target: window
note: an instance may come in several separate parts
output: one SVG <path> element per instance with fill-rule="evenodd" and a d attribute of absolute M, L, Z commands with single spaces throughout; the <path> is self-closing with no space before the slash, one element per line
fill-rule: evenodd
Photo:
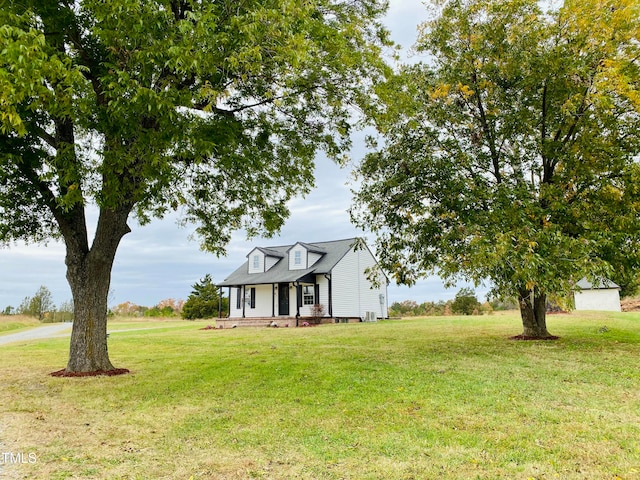
<path fill-rule="evenodd" d="M 306 305 L 314 305 L 315 301 L 314 290 L 315 290 L 313 285 L 305 285 L 303 288 L 303 304 Z"/>
<path fill-rule="evenodd" d="M 295 251 L 294 254 L 294 264 L 297 265 L 301 265 L 302 263 L 302 252 L 300 251 Z"/>
<path fill-rule="evenodd" d="M 254 255 L 253 258 L 253 268 L 254 270 L 258 270 L 260 266 L 260 259 L 259 255 Z"/>
<path fill-rule="evenodd" d="M 237 309 L 239 310 L 241 307 L 242 290 L 239 286 L 237 289 L 236 308 Z"/>

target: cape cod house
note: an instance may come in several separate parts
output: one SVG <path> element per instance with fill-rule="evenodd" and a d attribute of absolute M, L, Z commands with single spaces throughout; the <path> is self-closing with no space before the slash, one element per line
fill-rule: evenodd
<path fill-rule="evenodd" d="M 387 279 L 385 275 L 376 287 L 367 277 L 367 269 L 377 266 L 376 260 L 364 241 L 358 238 L 312 243 L 299 242 L 293 245 L 264 248 L 256 246 L 247 256 L 247 261 L 217 286 L 229 288 L 229 306 L 228 319 L 221 319 L 218 323 L 223 326 L 238 325 L 267 325 L 275 321 L 279 326 L 297 326 L 304 322 L 315 323 L 332 323 L 354 321 L 371 321 L 387 317 Z"/>

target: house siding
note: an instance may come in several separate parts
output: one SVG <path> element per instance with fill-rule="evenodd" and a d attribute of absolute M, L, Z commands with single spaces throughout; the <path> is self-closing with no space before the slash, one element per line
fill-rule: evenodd
<path fill-rule="evenodd" d="M 266 256 L 265 261 L 266 265 L 265 271 L 267 271 L 275 265 L 281 259 L 276 257 L 270 256 Z"/>
<path fill-rule="evenodd" d="M 322 275 L 316 275 L 316 283 L 319 289 L 319 298 L 314 298 L 314 304 L 319 304 L 323 305 L 324 309 L 323 316 L 329 316 L 329 283 L 327 279 Z M 302 305 L 300 308 L 300 315 L 304 317 L 314 316 L 313 309 L 314 305 Z M 301 284 L 304 285 L 309 285 L 313 286 L 313 284 Z"/>
<path fill-rule="evenodd" d="M 323 275 L 317 275 L 316 278 L 316 282 L 319 286 L 319 299 L 316 299 L 316 303 L 319 303 L 324 306 L 324 316 L 329 316 L 330 313 L 329 308 L 329 280 Z"/>
<path fill-rule="evenodd" d="M 355 250 L 350 250 L 334 268 L 332 274 L 333 317 L 357 317 L 364 318 L 367 311 L 374 311 L 378 318 L 387 318 L 387 294 L 386 283 L 377 288 L 371 288 L 372 284 L 367 278 L 365 272 L 367 268 L 375 266 L 376 260 L 367 248 Z M 383 295 L 383 302 L 381 306 L 380 295 Z"/>
<path fill-rule="evenodd" d="M 272 285 L 246 285 L 244 301 L 244 313 L 246 318 L 272 316 Z M 237 308 L 237 288 L 231 288 L 230 309 L 230 317 L 243 317 L 243 305 L 241 300 L 240 308 Z M 251 308 L 250 303 L 250 294 L 251 288 L 255 288 L 255 308 Z M 276 308 L 277 311 L 277 303 Z"/>
<path fill-rule="evenodd" d="M 314 265 L 321 257 L 322 259 L 322 254 L 317 253 L 313 252 L 307 252 L 308 258 L 308 267 L 310 267 Z"/>
<path fill-rule="evenodd" d="M 240 289 L 235 287 L 229 288 L 229 305 L 230 309 L 229 314 L 230 317 L 242 317 L 242 307 L 240 304 L 240 308 L 237 308 L 237 296 Z"/>

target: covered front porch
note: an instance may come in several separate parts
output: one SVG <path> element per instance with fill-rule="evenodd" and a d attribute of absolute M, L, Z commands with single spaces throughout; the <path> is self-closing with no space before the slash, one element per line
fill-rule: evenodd
<path fill-rule="evenodd" d="M 318 317 L 325 317 L 329 319 L 328 323 L 334 323 L 329 320 L 333 317 L 332 308 L 330 275 L 317 276 L 308 274 L 291 281 L 282 281 L 266 284 L 228 285 L 229 291 L 229 319 L 269 319 L 268 323 L 272 321 L 280 322 L 294 326 Z"/>

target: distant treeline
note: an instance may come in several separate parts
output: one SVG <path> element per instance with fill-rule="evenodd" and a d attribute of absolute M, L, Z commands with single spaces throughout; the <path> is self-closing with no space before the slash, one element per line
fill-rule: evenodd
<path fill-rule="evenodd" d="M 193 290 L 186 301 L 171 298 L 163 300 L 153 307 L 140 306 L 128 301 L 114 307 L 109 311 L 110 315 L 130 317 L 179 317 L 189 320 L 209 318 L 226 316 L 228 309 L 228 299 L 220 296 L 219 290 L 213 282 L 211 276 L 207 274 L 201 281 L 192 285 Z"/>
<path fill-rule="evenodd" d="M 33 296 L 24 298 L 18 307 L 8 306 L 2 311 L 2 315 L 22 315 L 31 316 L 39 319 L 42 323 L 65 322 L 73 321 L 73 300 L 66 301 L 57 306 L 53 303 L 51 291 L 45 286 L 41 286 Z"/>
<path fill-rule="evenodd" d="M 394 302 L 389 308 L 389 316 L 393 317 L 428 316 L 463 315 L 474 315 L 489 314 L 495 311 L 517 309 L 518 306 L 515 300 L 493 300 L 482 303 L 478 300 L 474 290 L 470 288 L 463 288 L 456 295 L 454 299 L 446 301 L 441 300 L 436 302 L 426 302 L 419 304 L 413 300 L 405 300 L 401 302 Z"/>

